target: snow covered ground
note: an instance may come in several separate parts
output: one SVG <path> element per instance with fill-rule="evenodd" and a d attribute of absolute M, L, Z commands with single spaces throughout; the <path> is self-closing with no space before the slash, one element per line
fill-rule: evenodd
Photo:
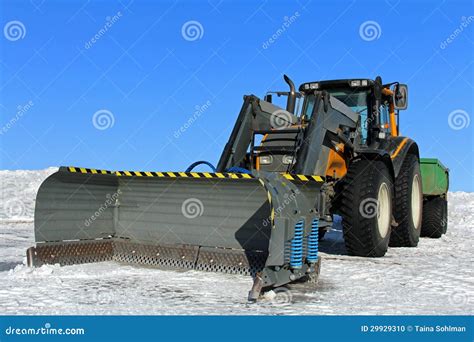
<path fill-rule="evenodd" d="M 33 244 L 33 215 L 35 194 L 42 180 L 56 169 L 41 171 L 0 171 L 0 285 L 0 314 L 224 314 L 471 314 L 474 310 L 473 246 L 474 216 L 474 193 L 449 193 L 449 222 L 448 233 L 440 239 L 421 239 L 418 248 L 391 248 L 384 258 L 371 259 L 346 256 L 340 229 L 336 227 L 325 239 L 321 246 L 323 262 L 320 282 L 314 290 L 297 284 L 274 298 L 270 292 L 259 304 L 246 303 L 246 295 L 251 285 L 251 279 L 241 276 L 190 271 L 177 272 L 118 265 L 112 262 L 62 267 L 55 265 L 32 269 L 25 266 L 25 250 Z"/>

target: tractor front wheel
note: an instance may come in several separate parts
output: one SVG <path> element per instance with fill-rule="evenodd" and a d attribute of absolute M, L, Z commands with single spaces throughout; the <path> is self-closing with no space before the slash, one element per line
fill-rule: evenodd
<path fill-rule="evenodd" d="M 413 154 L 408 154 L 404 160 L 398 176 L 395 181 L 394 212 L 394 217 L 396 224 L 392 229 L 390 240 L 390 247 L 417 247 L 421 230 L 423 199 L 421 176 L 418 157 Z"/>
<path fill-rule="evenodd" d="M 391 175 L 385 163 L 379 160 L 357 160 L 350 165 L 347 173 L 342 182 L 340 197 L 340 209 L 342 216 L 343 231 L 346 248 L 350 255 L 369 257 L 381 257 L 387 252 L 390 235 L 392 212 L 392 198 L 393 188 Z"/>

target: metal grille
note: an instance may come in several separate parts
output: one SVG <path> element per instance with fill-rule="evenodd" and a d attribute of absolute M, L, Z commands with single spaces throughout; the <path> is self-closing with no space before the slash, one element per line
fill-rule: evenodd
<path fill-rule="evenodd" d="M 181 246 L 151 245 L 136 243 L 125 240 L 101 240 L 99 241 L 79 241 L 59 243 L 41 244 L 28 250 L 27 255 L 29 265 L 40 266 L 44 264 L 56 264 L 67 265 L 108 261 L 114 261 L 122 263 L 144 265 L 166 269 L 193 269 L 205 271 L 219 272 L 254 276 L 264 268 L 268 253 L 264 252 L 192 246 L 185 245 Z"/>
<path fill-rule="evenodd" d="M 167 246 L 149 245 L 127 242 L 114 241 L 114 255 L 113 260 L 120 262 L 131 264 L 137 264 L 155 266 L 162 268 L 179 269 L 193 269 L 198 252 L 199 247 L 195 246 Z"/>
<path fill-rule="evenodd" d="M 67 265 L 87 263 L 106 261 L 112 260 L 113 254 L 112 240 L 99 240 L 101 241 L 81 242 L 66 242 L 58 244 L 39 245 L 30 252 L 33 259 L 31 265 L 40 266 L 44 264 L 56 264 Z"/>
<path fill-rule="evenodd" d="M 219 272 L 234 274 L 239 274 L 255 276 L 256 273 L 263 270 L 268 254 L 264 252 L 231 250 L 218 248 L 209 248 L 201 247 L 196 265 L 196 270 Z"/>

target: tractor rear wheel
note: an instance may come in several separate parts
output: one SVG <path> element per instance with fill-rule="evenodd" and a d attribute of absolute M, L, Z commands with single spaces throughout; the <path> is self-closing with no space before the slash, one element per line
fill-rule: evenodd
<path fill-rule="evenodd" d="M 350 255 L 369 257 L 380 257 L 386 254 L 389 242 L 392 213 L 392 195 L 393 191 L 392 178 L 386 165 L 383 161 L 375 160 L 360 160 L 352 163 L 349 167 L 347 174 L 341 182 L 340 203 L 340 211 L 342 215 L 342 221 L 345 244 L 347 250 Z"/>
<path fill-rule="evenodd" d="M 392 230 L 390 240 L 390 247 L 417 247 L 421 229 L 423 201 L 421 175 L 418 157 L 413 154 L 408 154 L 404 160 L 398 176 L 395 181 L 394 212 L 394 218 L 397 224 Z"/>
<path fill-rule="evenodd" d="M 447 230 L 447 202 L 445 198 L 439 197 L 435 197 L 430 199 L 425 200 L 423 208 L 423 218 L 422 222 L 421 235 L 424 237 L 436 238 L 440 238 Z"/>

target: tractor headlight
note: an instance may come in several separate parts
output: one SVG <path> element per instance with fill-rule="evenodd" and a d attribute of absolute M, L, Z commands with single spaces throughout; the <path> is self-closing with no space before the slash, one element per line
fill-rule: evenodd
<path fill-rule="evenodd" d="M 284 155 L 282 159 L 282 163 L 286 165 L 289 165 L 294 164 L 294 160 L 295 161 L 293 156 L 289 155 Z"/>
<path fill-rule="evenodd" d="M 273 160 L 273 157 L 271 155 L 268 155 L 264 156 L 260 156 L 259 159 L 259 163 L 262 165 L 267 165 L 272 164 Z"/>
<path fill-rule="evenodd" d="M 350 86 L 353 87 L 362 87 L 360 86 L 364 87 L 368 86 L 368 80 L 351 80 L 350 82 Z"/>

